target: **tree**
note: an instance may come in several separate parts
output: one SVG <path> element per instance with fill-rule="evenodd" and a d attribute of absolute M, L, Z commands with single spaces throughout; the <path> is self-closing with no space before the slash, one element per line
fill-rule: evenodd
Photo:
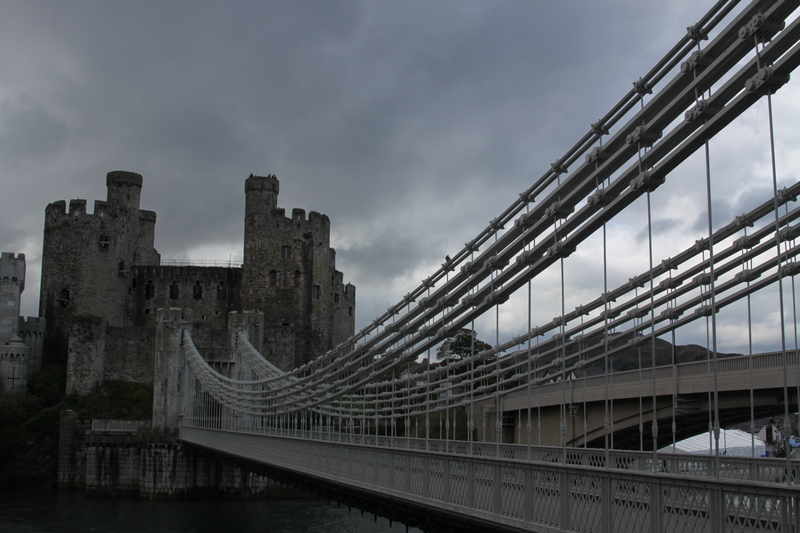
<path fill-rule="evenodd" d="M 437 359 L 447 362 L 456 362 L 492 348 L 489 344 L 477 338 L 476 331 L 469 329 L 461 329 L 453 335 L 447 338 L 439 347 L 436 355 Z"/>

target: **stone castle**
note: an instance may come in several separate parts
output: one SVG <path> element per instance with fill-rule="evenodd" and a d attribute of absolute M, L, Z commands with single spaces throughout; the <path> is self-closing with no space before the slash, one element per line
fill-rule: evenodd
<path fill-rule="evenodd" d="M 25 286 L 26 263 L 24 254 L 18 254 L 3 252 L 0 256 L 0 394 L 26 390 L 28 375 L 32 375 L 40 370 L 42 365 L 42 346 L 45 329 L 44 320 L 36 317 L 20 317 L 20 298 Z"/>
<path fill-rule="evenodd" d="M 108 379 L 154 384 L 154 357 L 157 309 L 180 308 L 193 310 L 192 336 L 198 349 L 216 367 L 224 371 L 230 356 L 229 330 L 244 310 L 263 314 L 263 338 L 255 339 L 273 365 L 286 370 L 299 366 L 347 339 L 354 333 L 355 286 L 344 283 L 342 273 L 335 269 L 335 252 L 330 246 L 330 220 L 320 213 L 294 209 L 290 218 L 277 205 L 279 182 L 275 176 L 250 176 L 245 183 L 244 263 L 241 267 L 165 266 L 154 246 L 156 213 L 139 208 L 142 176 L 133 172 L 115 171 L 107 174 L 107 200 L 95 201 L 93 213 L 87 213 L 86 200 L 56 201 L 46 207 L 41 280 L 40 315 L 46 320 L 45 351 L 50 360 L 67 362 L 67 392 L 85 393 Z"/>

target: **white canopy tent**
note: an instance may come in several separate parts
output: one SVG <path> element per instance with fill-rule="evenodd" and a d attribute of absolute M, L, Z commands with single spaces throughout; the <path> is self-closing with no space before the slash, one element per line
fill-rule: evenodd
<path fill-rule="evenodd" d="M 765 443 L 757 436 L 752 436 L 747 432 L 737 429 L 721 429 L 719 442 L 720 454 L 731 456 L 763 456 L 765 452 Z M 660 449 L 659 452 L 672 453 L 681 453 L 709 455 L 715 453 L 713 437 L 708 433 L 703 433 L 677 442 L 674 446 L 670 445 Z"/>

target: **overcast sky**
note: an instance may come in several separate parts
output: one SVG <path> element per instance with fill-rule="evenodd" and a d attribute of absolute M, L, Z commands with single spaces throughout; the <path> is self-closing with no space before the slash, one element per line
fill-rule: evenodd
<path fill-rule="evenodd" d="M 532 0 L 308 1 L 204 2 L 200 1 L 70 2 L 0 0 L 0 249 L 26 253 L 28 277 L 22 312 L 36 315 L 43 212 L 47 203 L 74 198 L 105 199 L 105 173 L 119 168 L 144 175 L 141 207 L 157 211 L 156 247 L 164 259 L 241 259 L 245 179 L 250 174 L 276 174 L 281 182 L 280 207 L 320 211 L 330 216 L 338 269 L 358 288 L 357 329 L 385 310 L 498 215 L 646 73 L 713 4 L 711 0 L 593 0 L 550 2 Z M 667 209 L 658 221 L 665 228 L 703 227 L 697 212 L 685 213 L 680 206 Z M 722 211 L 738 214 L 740 200 L 749 189 L 733 187 Z M 626 231 L 640 240 L 645 223 L 640 218 Z M 797 135 L 790 130 L 779 141 L 797 145 Z M 751 187 L 770 190 L 767 182 Z"/>

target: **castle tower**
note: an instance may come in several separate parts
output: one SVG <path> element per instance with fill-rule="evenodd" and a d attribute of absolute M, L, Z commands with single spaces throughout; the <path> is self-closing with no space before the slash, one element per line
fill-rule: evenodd
<path fill-rule="evenodd" d="M 45 352 L 52 360 L 64 362 L 67 354 L 68 334 L 73 316 L 84 315 L 104 317 L 110 326 L 120 327 L 129 325 L 126 310 L 126 297 L 129 283 L 128 276 L 132 265 L 159 264 L 160 257 L 154 248 L 155 212 L 139 210 L 142 176 L 133 172 L 115 171 L 107 173 L 107 201 L 95 201 L 93 215 L 86 212 L 86 200 L 70 200 L 68 212 L 66 202 L 60 201 L 49 204 L 45 211 L 45 217 L 40 304 L 40 315 L 46 319 L 47 327 Z"/>
<path fill-rule="evenodd" d="M 327 216 L 313 211 L 307 215 L 303 209 L 293 209 L 291 217 L 285 217 L 285 210 L 277 207 L 279 183 L 275 176 L 251 176 L 245 182 L 246 202 L 242 302 L 243 310 L 263 312 L 265 332 L 264 349 L 275 365 L 286 370 L 299 366 L 328 350 L 351 334 L 354 329 L 354 319 L 351 313 L 348 321 L 335 320 L 335 308 L 343 303 L 343 299 L 352 297 L 352 305 L 346 306 L 352 314 L 354 303 L 354 288 L 346 295 L 342 282 L 342 274 L 335 269 L 335 253 L 330 247 L 330 222 Z"/>
<path fill-rule="evenodd" d="M 0 394 L 26 390 L 27 383 L 28 367 L 31 350 L 17 335 L 19 322 L 20 300 L 21 294 L 24 289 L 26 266 L 24 254 L 17 254 L 3 252 L 0 256 Z"/>
<path fill-rule="evenodd" d="M 23 343 L 21 339 L 14 333 L 8 341 L 0 346 L 0 394 L 4 394 L 25 391 L 27 387 L 28 366 L 31 349 Z"/>
<path fill-rule="evenodd" d="M 0 345 L 7 343 L 11 337 L 16 334 L 18 325 L 20 306 L 20 299 L 24 286 L 26 269 L 25 254 L 16 255 L 13 253 L 3 252 L 0 256 Z"/>

